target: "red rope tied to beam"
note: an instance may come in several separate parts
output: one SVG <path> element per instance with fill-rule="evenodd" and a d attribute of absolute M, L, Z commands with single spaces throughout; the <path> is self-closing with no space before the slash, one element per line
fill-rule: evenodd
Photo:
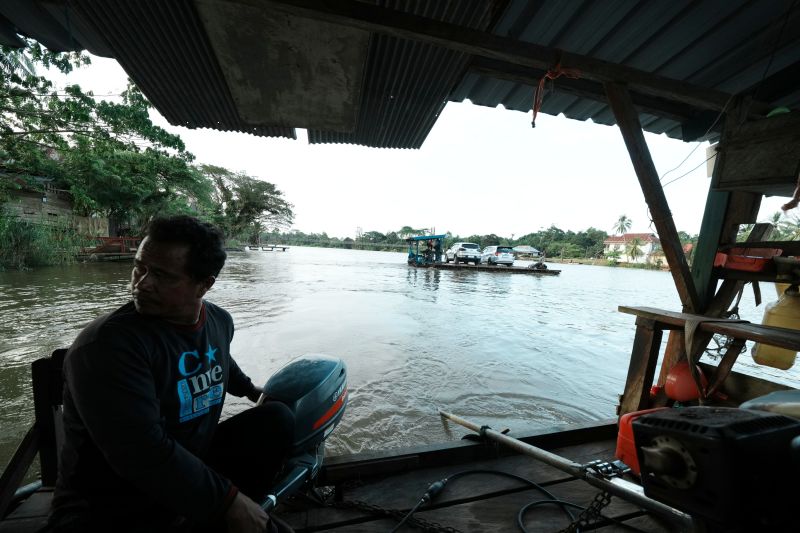
<path fill-rule="evenodd" d="M 581 78 L 579 69 L 562 69 L 561 64 L 561 52 L 559 51 L 557 63 L 551 69 L 546 72 L 539 82 L 534 94 L 534 99 L 532 107 L 533 115 L 531 124 L 535 129 L 535 120 L 541 108 L 544 96 L 545 83 L 547 79 L 554 80 L 562 76 L 562 75 L 573 79 Z"/>

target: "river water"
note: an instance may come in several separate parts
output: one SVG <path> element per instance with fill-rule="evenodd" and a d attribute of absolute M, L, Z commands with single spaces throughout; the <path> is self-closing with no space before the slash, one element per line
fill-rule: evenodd
<path fill-rule="evenodd" d="M 509 427 L 517 436 L 537 428 L 612 417 L 624 383 L 634 332 L 634 317 L 617 312 L 617 305 L 637 305 L 679 310 L 680 306 L 670 275 L 664 272 L 567 264 L 549 266 L 562 270 L 560 277 L 409 268 L 403 253 L 293 247 L 289 252 L 233 252 L 208 299 L 228 309 L 237 324 L 232 351 L 240 366 L 259 383 L 290 359 L 310 352 L 341 356 L 348 366 L 350 399 L 344 419 L 327 443 L 329 455 L 433 443 L 459 438 L 464 432 L 447 433 L 437 414 L 437 406 L 497 429 Z M 29 363 L 59 347 L 67 347 L 85 323 L 127 301 L 130 263 L 93 263 L 21 272 L 0 272 L 0 465 L 5 465 L 33 419 Z M 736 369 L 796 385 L 800 374 L 756 367 L 747 353 L 742 355 Z M 749 289 L 741 302 L 742 318 L 759 323 L 763 307 L 756 309 Z M 226 416 L 245 408 L 249 402 L 229 396 L 225 406 Z M 770 285 L 762 288 L 767 301 L 775 298 Z"/>

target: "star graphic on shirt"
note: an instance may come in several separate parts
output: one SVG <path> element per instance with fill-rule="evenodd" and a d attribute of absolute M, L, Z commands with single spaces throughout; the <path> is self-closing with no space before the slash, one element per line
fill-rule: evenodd
<path fill-rule="evenodd" d="M 215 353 L 219 350 L 216 348 L 212 348 L 212 347 L 209 343 L 208 348 L 208 349 L 205 353 L 208 359 L 208 363 L 211 364 L 212 362 L 216 362 Z"/>

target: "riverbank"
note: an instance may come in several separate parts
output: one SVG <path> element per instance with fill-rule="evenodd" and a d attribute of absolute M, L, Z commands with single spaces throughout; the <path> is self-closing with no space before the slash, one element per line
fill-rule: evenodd
<path fill-rule="evenodd" d="M 18 219 L 5 213 L 0 206 L 0 270 L 23 270 L 38 267 L 69 264 L 77 260 L 75 252 L 86 244 L 86 240 L 78 235 L 74 229 L 66 225 L 52 224 L 40 224 Z"/>

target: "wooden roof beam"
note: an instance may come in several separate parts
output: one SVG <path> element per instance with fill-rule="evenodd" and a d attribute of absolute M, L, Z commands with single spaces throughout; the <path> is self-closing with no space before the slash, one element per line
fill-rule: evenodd
<path fill-rule="evenodd" d="M 535 87 L 546 72 L 546 70 L 522 67 L 508 63 L 479 57 L 474 59 L 469 67 L 470 71 L 497 79 L 528 85 Z M 631 92 L 631 98 L 638 109 L 642 112 L 683 123 L 692 120 L 697 113 L 697 109 L 686 104 Z M 591 80 L 562 77 L 554 81 L 557 91 L 607 104 L 608 100 L 602 84 Z"/>
<path fill-rule="evenodd" d="M 605 86 L 609 102 L 626 145 L 658 235 L 683 307 L 683 312 L 698 312 L 701 308 L 697 290 L 678 236 L 677 230 L 654 164 L 644 137 L 638 115 L 628 92 L 624 86 L 608 83 Z"/>
<path fill-rule="evenodd" d="M 562 68 L 579 69 L 583 78 L 602 83 L 622 83 L 635 92 L 718 112 L 724 110 L 730 98 L 728 93 L 695 85 L 590 57 L 504 37 L 464 27 L 377 6 L 355 0 L 230 0 L 230 2 L 261 8 L 268 4 L 278 10 L 298 16 L 349 26 L 402 38 L 433 44 L 456 51 L 506 62 L 525 67 L 547 70 L 560 61 Z M 753 116 L 764 116 L 768 111 L 767 106 L 754 103 L 751 109 Z"/>

